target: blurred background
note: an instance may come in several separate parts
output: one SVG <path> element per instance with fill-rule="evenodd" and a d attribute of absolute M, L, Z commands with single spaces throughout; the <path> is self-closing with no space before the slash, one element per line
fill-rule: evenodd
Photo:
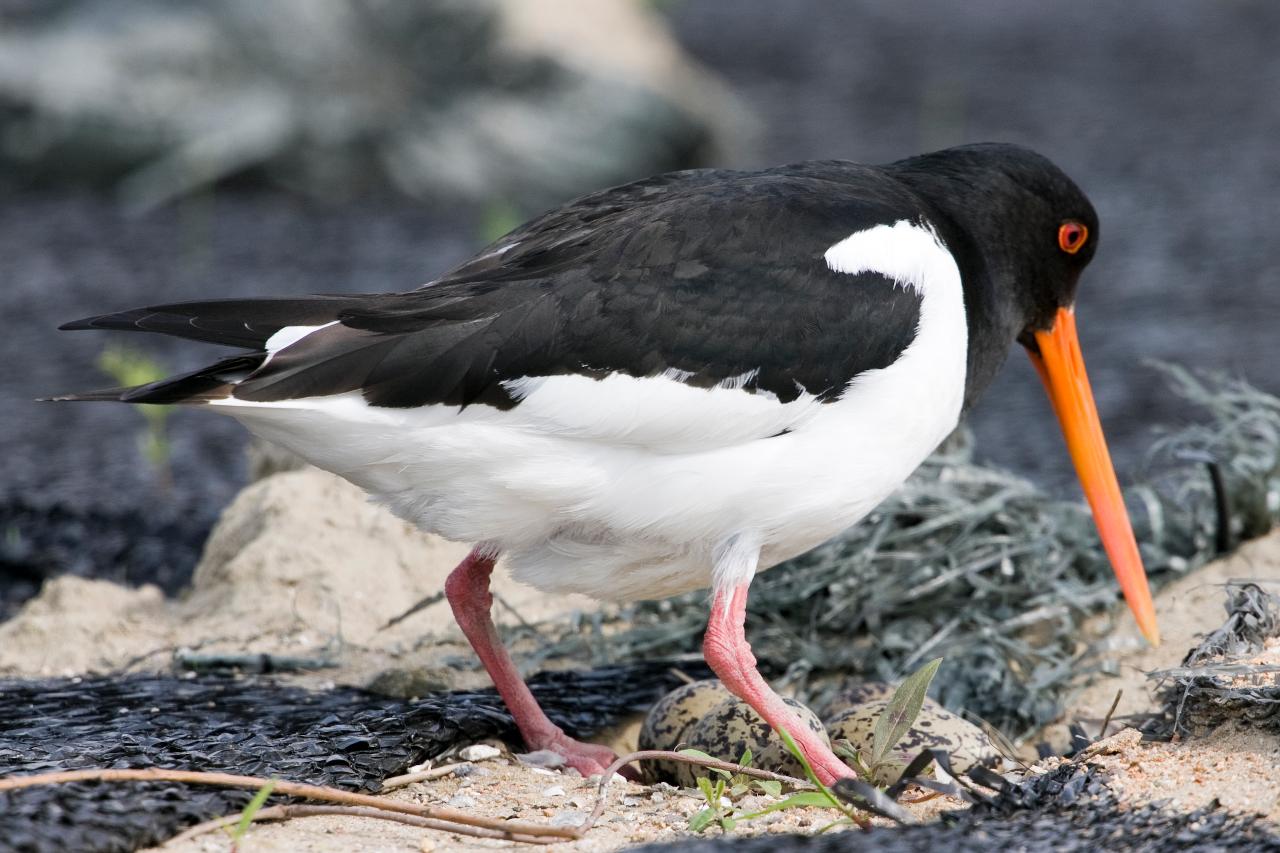
<path fill-rule="evenodd" d="M 1102 216 L 1101 250 L 1081 286 L 1078 309 L 1085 353 L 1122 480 L 1138 478 L 1154 429 L 1192 418 L 1145 360 L 1156 359 L 1240 374 L 1268 391 L 1280 390 L 1280 254 L 1280 5 L 1270 0 L 1136 0 L 1113 2 L 766 0 L 432 0 L 272 0 L 0 0 L 0 528 L 0 618 L 53 572 L 74 571 L 179 589 L 218 510 L 246 480 L 245 433 L 230 420 L 189 412 L 144 414 L 124 406 L 36 404 L 34 397 L 198 366 L 213 350 L 169 339 L 54 332 L 61 321 L 143 304 L 225 296 L 411 289 L 539 211 L 583 192 L 666 170 L 701 166 L 752 167 L 819 157 L 883 162 L 958 143 L 998 140 L 1025 144 L 1051 157 L 1083 186 Z M 972 418 L 979 459 L 1003 465 L 1065 495 L 1074 487 L 1058 430 L 1030 365 L 1016 353 Z"/>

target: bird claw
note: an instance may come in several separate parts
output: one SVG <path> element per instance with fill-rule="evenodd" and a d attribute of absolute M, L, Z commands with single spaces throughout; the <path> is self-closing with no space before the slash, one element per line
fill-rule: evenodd
<path fill-rule="evenodd" d="M 561 757 L 565 767 L 575 769 L 584 777 L 603 775 L 617 759 L 617 755 L 609 748 L 601 745 L 581 742 L 560 732 L 537 743 L 530 743 L 529 746 L 536 750 L 548 750 Z M 626 778 L 633 780 L 638 778 L 638 774 L 632 767 L 623 767 L 618 772 Z"/>

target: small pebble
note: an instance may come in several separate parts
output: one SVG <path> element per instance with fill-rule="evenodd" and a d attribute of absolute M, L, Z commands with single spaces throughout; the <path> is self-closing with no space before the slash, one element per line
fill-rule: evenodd
<path fill-rule="evenodd" d="M 446 801 L 446 805 L 452 808 L 461 809 L 472 808 L 476 806 L 477 802 L 475 798 L 465 793 L 456 793 Z"/>
<path fill-rule="evenodd" d="M 586 812 L 570 810 L 560 812 L 550 819 L 550 825 L 558 827 L 575 827 L 581 825 L 586 821 L 588 816 Z"/>
<path fill-rule="evenodd" d="M 538 750 L 529 753 L 517 754 L 515 756 L 519 762 L 536 768 L 555 769 L 565 766 L 564 757 L 550 750 Z"/>
<path fill-rule="evenodd" d="M 488 744 L 474 744 L 460 750 L 458 754 L 461 759 L 465 761 L 479 761 L 497 758 L 500 754 L 500 750 Z"/>
<path fill-rule="evenodd" d="M 559 785 L 555 785 L 547 788 L 542 791 L 542 795 L 545 797 L 562 797 L 566 795 L 565 789 Z"/>

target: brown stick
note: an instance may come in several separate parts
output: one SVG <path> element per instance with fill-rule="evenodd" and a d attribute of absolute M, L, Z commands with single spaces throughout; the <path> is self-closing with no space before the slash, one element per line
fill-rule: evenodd
<path fill-rule="evenodd" d="M 382 781 L 381 791 L 384 792 L 418 782 L 429 781 L 453 774 L 461 767 L 467 766 L 470 762 L 460 762 L 417 772 L 390 777 Z"/>
<path fill-rule="evenodd" d="M 319 816 L 343 816 L 383 820 L 421 828 L 439 830 L 473 837 L 515 841 L 541 845 L 559 843 L 560 839 L 519 835 L 515 836 L 476 827 L 471 827 L 364 807 L 329 805 L 281 805 L 262 809 L 251 817 L 252 822 L 285 821 L 296 818 Z M 197 824 L 165 842 L 162 846 L 176 845 L 209 832 L 238 824 L 243 817 L 238 813 Z"/>
<path fill-rule="evenodd" d="M 579 830 L 475 816 L 448 807 L 430 807 L 332 788 L 286 781 L 275 781 L 272 793 L 277 794 L 357 806 L 493 830 L 510 840 L 519 840 L 516 836 L 549 837 L 572 839 L 580 837 Z M 162 781 L 258 790 L 273 780 L 263 778 L 230 774 L 150 768 L 146 769 L 89 769 L 0 778 L 0 791 L 83 781 Z"/>

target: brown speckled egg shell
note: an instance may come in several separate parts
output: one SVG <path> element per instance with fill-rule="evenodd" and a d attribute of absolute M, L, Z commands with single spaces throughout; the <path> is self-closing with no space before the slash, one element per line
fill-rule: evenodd
<path fill-rule="evenodd" d="M 832 697 L 820 707 L 819 713 L 830 729 L 831 721 L 850 710 L 873 702 L 890 700 L 896 691 L 897 686 L 886 682 L 857 680 L 850 680 L 842 685 Z M 926 697 L 924 706 L 942 710 L 942 706 L 930 698 Z"/>
<path fill-rule="evenodd" d="M 735 697 L 730 697 L 716 706 L 686 731 L 686 746 L 703 751 L 713 757 L 736 762 L 749 747 L 753 755 L 752 766 L 799 777 L 803 776 L 802 767 L 788 752 L 771 727 L 748 705 Z M 785 701 L 800 717 L 803 725 L 826 740 L 826 731 L 815 713 L 798 701 L 786 697 Z M 708 775 L 711 771 L 695 765 L 679 764 L 676 769 L 675 783 L 683 787 L 695 787 L 697 777 Z"/>
<path fill-rule="evenodd" d="M 690 682 L 670 692 L 656 703 L 646 716 L 638 740 L 639 750 L 673 750 L 686 745 L 687 731 L 712 709 L 733 696 L 717 679 Z M 646 774 L 658 781 L 672 781 L 676 775 L 677 762 L 645 762 Z"/>
<path fill-rule="evenodd" d="M 973 724 L 933 703 L 926 703 L 911 728 L 894 747 L 875 773 L 875 782 L 890 785 L 897 781 L 907 764 L 925 749 L 939 749 L 949 752 L 953 771 L 962 773 L 977 764 L 992 764 L 1000 757 L 984 732 Z M 828 721 L 828 731 L 832 741 L 848 740 L 860 753 L 868 764 L 874 740 L 874 729 L 877 720 L 889 704 L 889 699 L 881 699 L 850 709 Z"/>

